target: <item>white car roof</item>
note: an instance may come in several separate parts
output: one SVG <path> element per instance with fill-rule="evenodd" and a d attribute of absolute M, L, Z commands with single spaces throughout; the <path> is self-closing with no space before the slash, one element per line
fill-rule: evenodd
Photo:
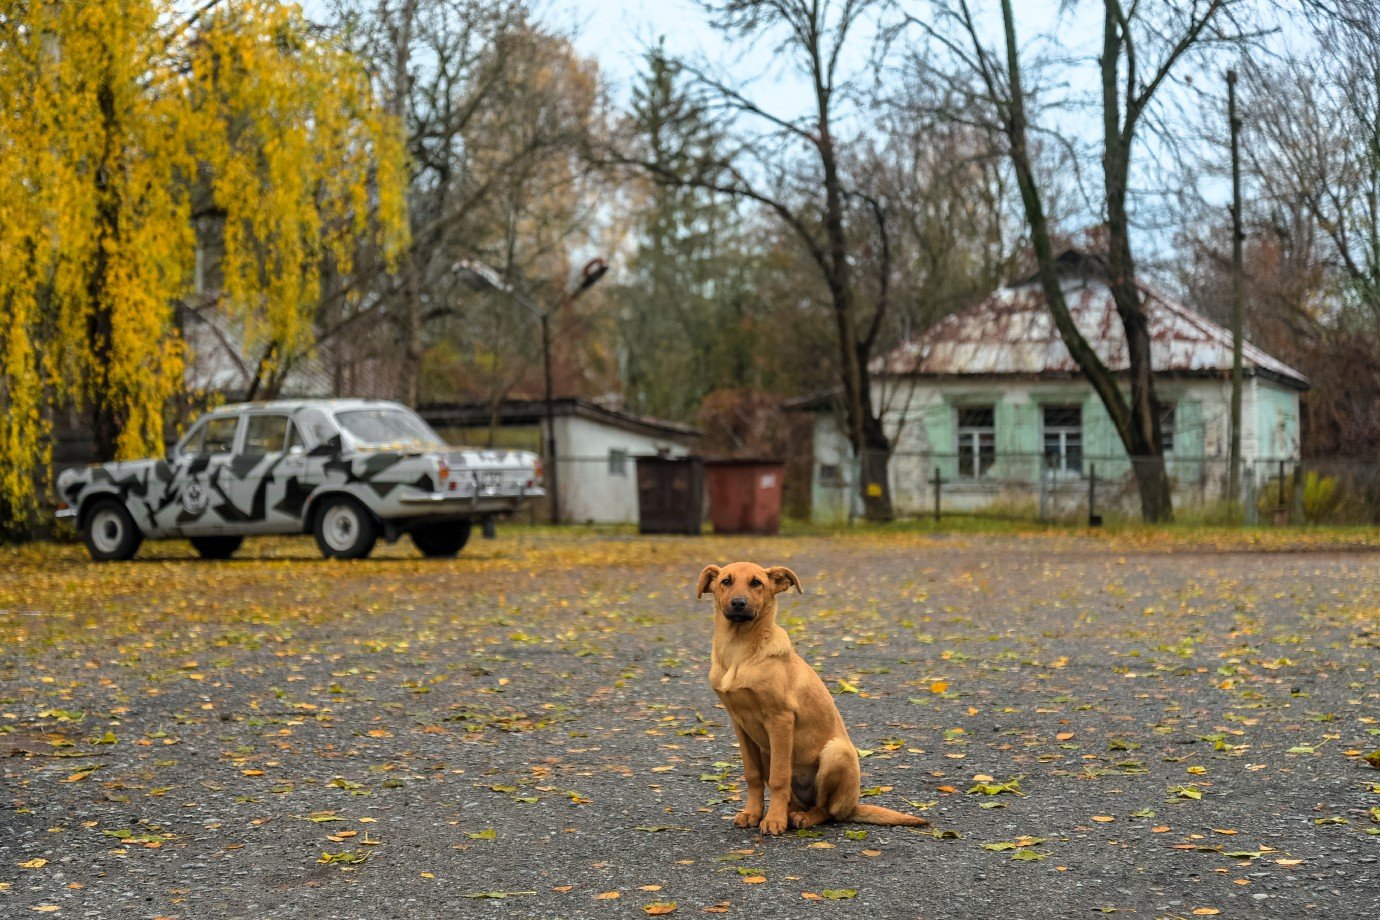
<path fill-rule="evenodd" d="M 315 408 L 327 411 L 335 411 L 371 408 L 388 408 L 413 411 L 400 403 L 387 400 L 351 398 L 318 399 L 287 399 L 238 403 L 221 406 L 207 412 L 207 416 L 236 413 L 248 410 L 273 410 L 291 413 L 304 408 Z"/>

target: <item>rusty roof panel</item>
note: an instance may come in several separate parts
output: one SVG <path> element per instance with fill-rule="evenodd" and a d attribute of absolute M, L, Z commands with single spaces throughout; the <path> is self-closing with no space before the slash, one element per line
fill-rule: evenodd
<path fill-rule="evenodd" d="M 874 360 L 871 370 L 878 375 L 1067 375 L 1079 372 L 1053 323 L 1040 284 L 1032 282 L 997 290 L 982 303 L 948 317 L 917 338 L 908 341 Z M 1152 363 L 1156 373 L 1229 373 L 1232 363 L 1232 338 L 1229 330 L 1147 288 L 1141 288 L 1150 326 Z M 1064 281 L 1065 295 L 1076 325 L 1108 367 L 1119 372 L 1128 368 L 1124 332 L 1108 284 L 1096 279 L 1069 278 Z M 1249 343 L 1243 343 L 1243 364 L 1304 389 L 1308 378 Z"/>

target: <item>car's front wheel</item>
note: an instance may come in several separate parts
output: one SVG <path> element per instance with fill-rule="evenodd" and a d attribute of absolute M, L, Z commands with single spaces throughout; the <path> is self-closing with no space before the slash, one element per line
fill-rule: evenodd
<path fill-rule="evenodd" d="M 243 542 L 243 536 L 202 536 L 189 538 L 189 541 L 201 558 L 211 560 L 221 560 L 230 558 L 239 549 Z"/>
<path fill-rule="evenodd" d="M 336 496 L 325 499 L 315 517 L 314 532 L 319 549 L 325 558 L 360 559 L 367 557 L 376 543 L 378 535 L 377 527 L 371 515 L 358 501 L 347 496 Z"/>
<path fill-rule="evenodd" d="M 462 521 L 424 527 L 412 530 L 410 536 L 415 546 L 428 558 L 447 558 L 456 556 L 468 542 L 472 527 L 470 521 Z"/>
<path fill-rule="evenodd" d="M 129 560 L 134 556 L 143 540 L 143 536 L 124 504 L 114 498 L 100 499 L 87 513 L 82 533 L 85 544 L 92 559 L 96 562 Z"/>

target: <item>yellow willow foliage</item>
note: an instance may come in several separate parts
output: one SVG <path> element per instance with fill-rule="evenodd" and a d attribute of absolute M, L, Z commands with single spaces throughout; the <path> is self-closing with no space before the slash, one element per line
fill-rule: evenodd
<path fill-rule="evenodd" d="M 313 312 L 320 295 L 320 265 L 328 256 L 343 275 L 352 270 L 355 243 L 370 224 L 372 206 L 390 258 L 405 240 L 403 141 L 399 123 L 376 106 L 367 73 L 357 58 L 310 35 L 299 8 L 262 0 L 252 0 L 217 9 L 201 34 L 192 59 L 192 93 L 216 205 L 226 213 L 223 277 L 227 300 L 244 319 L 247 351 L 267 355 L 265 373 L 311 346 Z"/>
<path fill-rule="evenodd" d="M 0 0 L 0 508 L 0 532 L 29 524 L 51 453 L 48 409 L 63 404 L 97 409 L 115 422 L 115 455 L 129 457 L 161 452 L 165 403 L 182 385 L 182 350 L 174 322 L 175 305 L 187 294 L 195 252 L 192 201 L 209 196 L 225 217 L 225 295 L 259 347 L 281 357 L 306 347 L 319 286 L 319 262 L 328 255 L 347 273 L 361 235 L 376 229 L 389 255 L 405 243 L 404 166 L 400 130 L 374 103 L 360 62 L 310 32 L 297 7 L 230 0 L 193 22 L 174 0 Z"/>

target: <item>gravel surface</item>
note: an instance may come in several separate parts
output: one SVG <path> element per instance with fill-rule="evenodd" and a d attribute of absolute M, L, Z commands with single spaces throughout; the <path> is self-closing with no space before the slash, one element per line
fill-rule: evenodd
<path fill-rule="evenodd" d="M 228 564 L 190 560 L 178 544 L 148 544 L 135 564 L 90 566 L 74 546 L 29 547 L 0 557 L 0 916 L 238 918 L 637 917 L 649 906 L 750 917 L 1050 918 L 1125 912 L 1141 917 L 1373 917 L 1380 894 L 1380 774 L 1363 757 L 1380 746 L 1380 553 L 1312 546 L 1290 553 L 1072 536 L 930 537 L 913 534 L 746 539 L 523 535 L 515 529 L 451 562 L 420 561 L 399 546 L 364 564 L 322 563 L 304 541 L 266 541 Z M 866 801 L 923 813 L 932 823 L 922 830 L 836 825 L 770 839 L 731 825 L 743 787 L 733 732 L 707 683 L 712 602 L 693 598 L 699 567 L 741 558 L 793 567 L 807 594 L 783 596 L 779 619 L 832 689 L 863 760 Z"/>

